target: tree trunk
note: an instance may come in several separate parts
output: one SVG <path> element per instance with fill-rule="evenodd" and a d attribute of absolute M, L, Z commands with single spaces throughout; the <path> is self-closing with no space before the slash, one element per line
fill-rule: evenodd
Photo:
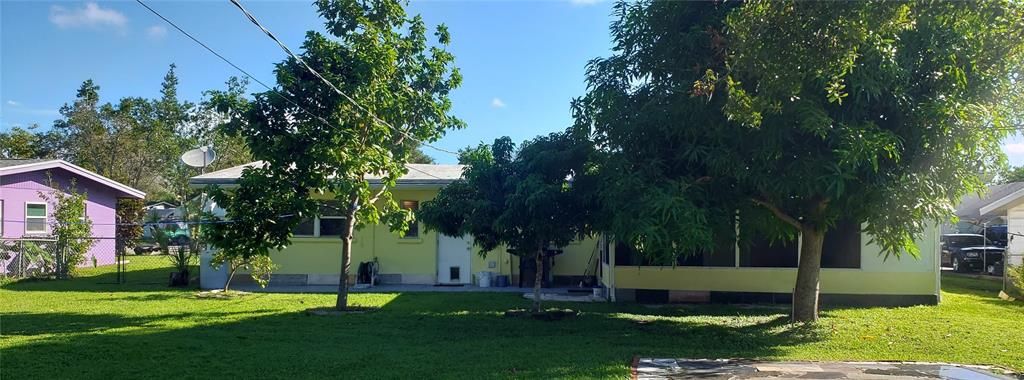
<path fill-rule="evenodd" d="M 540 312 L 541 298 L 540 292 L 543 278 L 543 249 L 539 249 L 535 256 L 535 266 L 536 264 L 532 308 L 533 312 Z"/>
<path fill-rule="evenodd" d="M 339 283 L 335 309 L 340 310 L 346 310 L 347 306 L 349 285 L 348 282 L 348 274 L 350 273 L 351 261 L 352 245 L 355 223 L 356 219 L 355 214 L 358 208 L 358 200 L 357 196 L 351 196 L 348 209 L 346 213 L 346 222 L 343 227 L 341 235 L 342 243 L 342 253 Z"/>
<path fill-rule="evenodd" d="M 229 262 L 227 265 L 230 267 L 229 274 L 224 286 L 223 290 L 226 294 L 229 290 L 229 286 L 239 266 L 233 265 Z"/>
<path fill-rule="evenodd" d="M 818 309 L 820 266 L 824 236 L 824 231 L 812 226 L 808 226 L 802 229 L 802 234 L 799 264 L 793 297 L 792 322 L 815 322 L 818 317 Z"/>

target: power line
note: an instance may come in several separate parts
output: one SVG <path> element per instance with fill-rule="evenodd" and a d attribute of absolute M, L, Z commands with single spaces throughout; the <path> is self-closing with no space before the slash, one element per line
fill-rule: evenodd
<path fill-rule="evenodd" d="M 326 126 L 330 127 L 332 124 L 322 117 L 306 109 L 290 98 L 282 94 L 277 90 L 263 82 L 204 43 L 152 8 L 146 4 L 141 0 L 136 0 L 136 2 L 167 23 L 187 37 L 220 59 L 269 91 L 298 108 L 305 113 L 312 117 L 316 118 Z"/>
<path fill-rule="evenodd" d="M 268 29 L 261 24 L 252 13 L 247 10 L 238 0 L 228 0 L 233 4 L 255 25 L 265 34 L 285 51 L 290 56 L 305 67 L 308 71 L 327 85 L 335 92 L 344 98 L 348 102 L 374 120 L 389 128 L 418 143 L 438 151 L 457 156 L 460 154 L 455 152 L 436 147 L 403 131 L 377 116 L 371 111 L 360 104 L 341 90 L 317 71 L 310 66 L 306 61 L 296 54 L 285 44 L 281 41 Z"/>

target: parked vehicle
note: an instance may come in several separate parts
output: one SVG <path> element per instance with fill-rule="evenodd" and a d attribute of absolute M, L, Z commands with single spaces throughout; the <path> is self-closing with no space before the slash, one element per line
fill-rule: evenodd
<path fill-rule="evenodd" d="M 134 249 L 133 249 L 136 255 L 139 255 L 158 251 L 159 247 L 156 243 L 148 242 L 140 242 L 135 245 Z"/>
<path fill-rule="evenodd" d="M 952 267 L 955 272 L 961 272 L 979 271 L 993 275 L 1001 275 L 1003 270 L 1003 259 L 1005 248 L 998 246 L 980 234 L 946 234 L 941 236 L 941 257 L 942 265 Z"/>

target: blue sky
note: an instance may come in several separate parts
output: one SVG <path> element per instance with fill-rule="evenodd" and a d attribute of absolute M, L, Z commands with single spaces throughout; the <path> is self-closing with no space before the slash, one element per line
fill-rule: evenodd
<path fill-rule="evenodd" d="M 451 132 L 436 145 L 450 151 L 505 135 L 519 141 L 567 127 L 571 122 L 569 101 L 585 92 L 585 64 L 589 59 L 610 54 L 611 2 L 596 0 L 502 1 L 436 1 L 412 1 L 409 12 L 422 14 L 428 24 L 447 23 L 453 38 L 451 49 L 464 76 L 464 85 L 453 94 L 456 115 L 468 122 L 468 129 Z M 222 88 L 227 77 L 240 74 L 167 25 L 133 1 L 107 2 L 6 1 L 0 2 L 0 130 L 37 123 L 47 129 L 58 116 L 57 109 L 72 98 L 81 81 L 91 78 L 101 86 L 102 101 L 113 101 L 126 96 L 157 97 L 161 78 L 171 63 L 178 65 L 179 95 L 195 102 L 206 89 Z M 285 54 L 241 15 L 227 0 L 221 1 L 147 1 L 152 7 L 266 83 L 273 83 L 273 64 L 282 60 Z M 308 1 L 244 1 L 248 9 L 289 46 L 298 48 L 306 31 L 323 27 Z M 1012 164 L 1024 165 L 1024 139 L 1015 136 L 1003 146 Z M 440 162 L 454 162 L 455 157 L 425 148 Z M 261 89 L 254 83 L 249 88 L 254 91 Z"/>
<path fill-rule="evenodd" d="M 408 12 L 422 14 L 430 26 L 445 22 L 452 35 L 451 49 L 464 77 L 464 85 L 453 94 L 456 115 L 468 122 L 468 129 L 451 132 L 435 145 L 451 151 L 508 134 L 517 141 L 565 128 L 571 123 L 569 100 L 584 93 L 585 62 L 610 53 L 609 27 L 612 3 L 589 0 L 546 1 L 413 1 Z M 62 104 L 71 100 L 81 81 L 91 78 L 101 87 L 102 102 L 113 101 L 126 96 L 157 97 L 162 77 L 171 63 L 177 64 L 180 97 L 198 101 L 203 90 L 221 88 L 227 77 L 240 74 L 134 2 L 1 2 L 0 11 L 0 129 L 37 123 L 48 129 Z M 273 64 L 282 60 L 285 54 L 226 1 L 146 1 L 149 5 L 264 82 L 273 83 Z M 308 1 L 285 2 L 245 1 L 246 7 L 291 48 L 298 48 L 306 31 L 323 25 Z M 425 148 L 426 152 L 442 162 L 455 162 L 455 157 Z M 253 82 L 250 91 L 262 90 Z"/>

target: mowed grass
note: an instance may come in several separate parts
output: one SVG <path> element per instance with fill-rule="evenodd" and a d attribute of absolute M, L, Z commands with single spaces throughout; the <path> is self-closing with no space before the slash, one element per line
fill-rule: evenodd
<path fill-rule="evenodd" d="M 787 324 L 785 308 L 717 305 L 654 307 L 620 304 L 548 304 L 583 310 L 579 319 L 553 322 L 503 318 L 503 310 L 527 306 L 527 301 L 515 294 L 465 293 L 354 294 L 354 304 L 380 306 L 377 312 L 339 316 L 308 316 L 304 309 L 333 305 L 333 294 L 255 294 L 233 299 L 197 299 L 195 290 L 173 290 L 163 285 L 169 270 L 160 261 L 147 268 L 133 265 L 126 285 L 111 284 L 114 275 L 106 268 L 93 269 L 70 281 L 26 281 L 4 285 L 0 291 L 0 378 L 345 378 L 627 378 L 632 357 L 741 358 L 799 360 L 892 360 L 935 361 L 993 365 L 1024 371 L 1024 304 L 996 299 L 999 283 L 945 277 L 942 305 L 901 308 L 827 309 L 816 326 Z"/>

